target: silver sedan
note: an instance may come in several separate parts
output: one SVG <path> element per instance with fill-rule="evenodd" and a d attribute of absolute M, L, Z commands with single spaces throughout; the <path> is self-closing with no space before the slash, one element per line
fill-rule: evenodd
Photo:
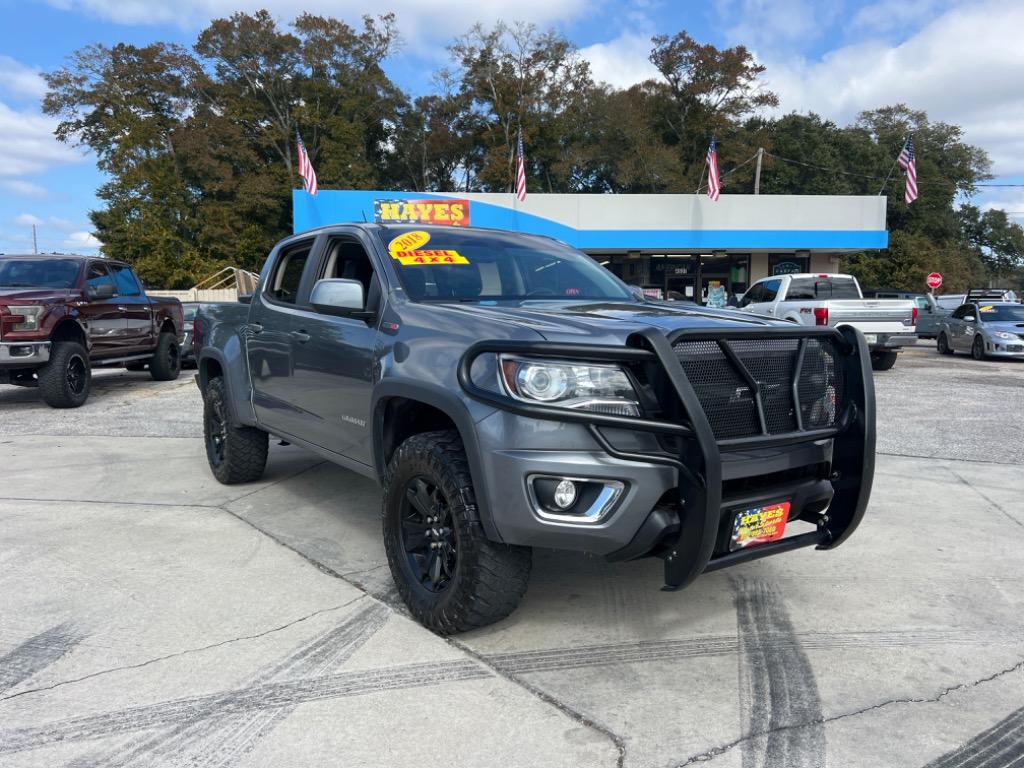
<path fill-rule="evenodd" d="M 962 305 L 940 322 L 937 343 L 938 350 L 944 354 L 952 354 L 956 351 L 970 352 L 974 358 L 979 360 L 989 357 L 1024 359 L 1024 306 L 1014 303 L 981 301 Z"/>

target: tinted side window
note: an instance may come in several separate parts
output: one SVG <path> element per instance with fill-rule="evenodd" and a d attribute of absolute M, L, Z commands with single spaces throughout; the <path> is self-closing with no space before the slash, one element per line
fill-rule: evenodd
<path fill-rule="evenodd" d="M 302 276 L 309 258 L 312 247 L 312 241 L 308 241 L 291 248 L 280 255 L 269 283 L 266 292 L 274 301 L 290 304 L 296 303 Z"/>
<path fill-rule="evenodd" d="M 963 319 L 970 307 L 969 305 L 963 305 L 954 311 L 952 315 L 952 319 Z"/>
<path fill-rule="evenodd" d="M 90 264 L 86 282 L 88 286 L 93 287 L 105 284 L 114 285 L 110 277 L 106 265 L 96 262 Z"/>
<path fill-rule="evenodd" d="M 786 296 L 786 300 L 812 300 L 816 298 L 815 293 L 815 278 L 796 278 L 791 280 Z"/>
<path fill-rule="evenodd" d="M 749 304 L 759 302 L 762 291 L 762 285 L 758 283 L 754 285 L 745 293 L 741 302 L 741 306 L 745 306 Z"/>
<path fill-rule="evenodd" d="M 330 241 L 327 248 L 327 253 L 320 279 L 346 279 L 357 280 L 362 283 L 366 308 L 371 311 L 375 311 L 379 308 L 381 289 L 370 259 L 363 247 L 358 241 L 345 238 L 337 238 Z"/>
<path fill-rule="evenodd" d="M 133 273 L 127 266 L 121 265 L 111 265 L 111 270 L 113 274 L 117 289 L 118 294 L 122 296 L 139 296 L 141 293 L 141 289 Z"/>
<path fill-rule="evenodd" d="M 781 280 L 773 279 L 774 280 L 769 280 L 762 284 L 763 293 L 759 301 L 766 302 L 774 301 L 781 286 Z"/>

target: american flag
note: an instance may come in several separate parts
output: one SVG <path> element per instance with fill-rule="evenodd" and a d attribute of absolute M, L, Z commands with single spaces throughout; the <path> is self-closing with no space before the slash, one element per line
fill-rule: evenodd
<path fill-rule="evenodd" d="M 318 191 L 318 185 L 316 175 L 306 149 L 300 135 L 297 132 L 298 171 L 303 180 L 304 189 L 310 194 L 315 196 Z"/>
<path fill-rule="evenodd" d="M 916 164 L 916 158 L 913 146 L 912 135 L 908 135 L 907 139 L 897 159 L 898 164 L 905 172 L 906 177 L 905 196 L 905 201 L 908 205 L 918 198 L 918 194 Z"/>
<path fill-rule="evenodd" d="M 522 132 L 520 131 L 518 138 L 516 165 L 515 194 L 516 198 L 521 202 L 525 201 L 527 195 L 526 188 L 526 180 L 524 151 L 522 137 Z"/>
<path fill-rule="evenodd" d="M 714 138 L 712 138 L 708 149 L 706 162 L 708 167 L 708 187 L 707 194 L 713 201 L 717 201 L 720 196 L 720 181 L 717 158 L 717 146 Z"/>

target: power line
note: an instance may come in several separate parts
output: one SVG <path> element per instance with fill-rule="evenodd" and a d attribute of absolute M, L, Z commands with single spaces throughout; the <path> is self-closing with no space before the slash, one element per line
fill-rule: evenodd
<path fill-rule="evenodd" d="M 883 176 L 847 171 L 842 169 L 827 167 L 790 158 L 785 158 L 766 151 L 765 155 L 784 162 L 838 174 L 873 180 L 883 180 Z M 971 185 L 976 187 L 1024 188 L 1024 183 L 989 183 L 979 182 Z M 919 180 L 918 184 L 949 184 L 949 181 Z"/>

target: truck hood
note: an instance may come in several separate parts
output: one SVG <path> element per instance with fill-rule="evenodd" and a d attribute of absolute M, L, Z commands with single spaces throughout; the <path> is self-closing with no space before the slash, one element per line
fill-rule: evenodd
<path fill-rule="evenodd" d="M 657 327 L 667 332 L 685 328 L 714 328 L 731 329 L 760 327 L 783 324 L 779 321 L 730 310 L 717 310 L 686 303 L 676 306 L 661 303 L 603 302 L 566 302 L 539 301 L 508 305 L 462 304 L 444 306 L 482 321 L 488 321 L 504 326 L 511 323 L 534 330 L 549 341 L 580 342 L 584 336 L 589 343 L 622 343 L 630 334 L 643 327 Z"/>
<path fill-rule="evenodd" d="M 27 302 L 32 303 L 47 303 L 67 300 L 75 292 L 67 289 L 41 288 L 26 288 L 20 287 L 8 288 L 0 287 L 0 304 L 10 305 Z"/>

